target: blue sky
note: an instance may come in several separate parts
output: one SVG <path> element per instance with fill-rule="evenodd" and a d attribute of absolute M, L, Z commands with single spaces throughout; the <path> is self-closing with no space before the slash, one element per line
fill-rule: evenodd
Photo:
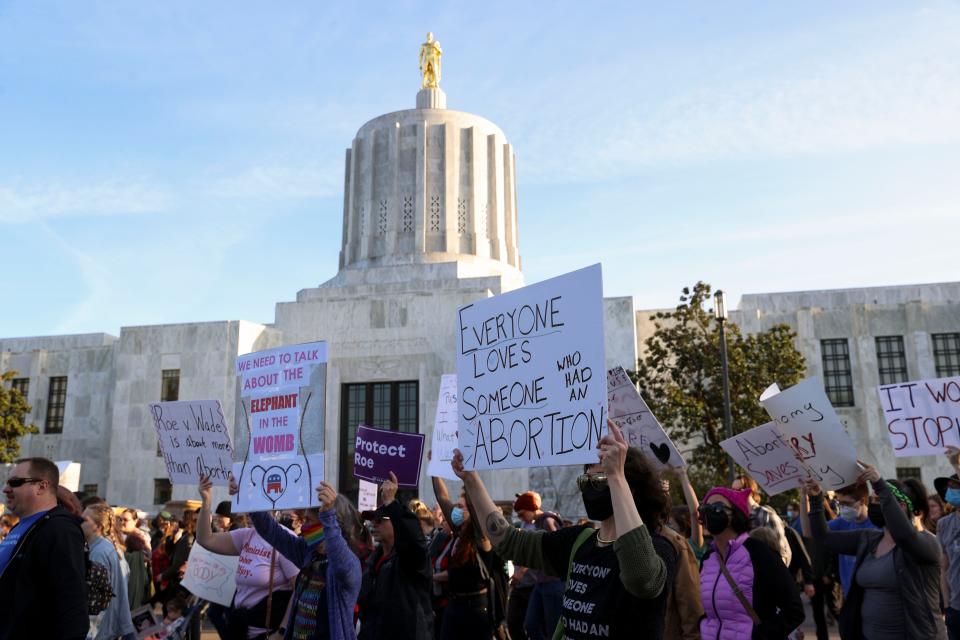
<path fill-rule="evenodd" d="M 483 3 L 463 3 L 177 2 L 48 2 L 0 0 L 0 238 L 6 274 L 0 281 L 0 336 L 103 331 L 115 334 L 125 325 L 232 319 L 272 322 L 274 305 L 335 275 L 340 241 L 344 151 L 363 122 L 385 112 L 412 107 L 419 80 L 415 56 L 426 31 L 432 30 L 444 48 L 443 83 L 450 107 L 488 117 L 503 129 L 517 152 L 521 251 L 528 283 L 602 260 L 606 295 L 634 295 L 639 309 L 674 305 L 680 288 L 702 278 L 738 298 L 742 293 L 960 280 L 956 256 L 960 225 L 960 7 L 956 2 L 732 3 Z"/>

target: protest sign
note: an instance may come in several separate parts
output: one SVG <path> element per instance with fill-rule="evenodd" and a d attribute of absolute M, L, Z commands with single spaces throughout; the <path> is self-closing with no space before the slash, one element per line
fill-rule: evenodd
<path fill-rule="evenodd" d="M 371 510 L 375 510 L 377 506 L 378 485 L 359 478 L 358 509 L 361 512 Z"/>
<path fill-rule="evenodd" d="M 827 398 L 819 377 L 813 377 L 804 380 L 797 385 L 775 394 L 772 388 L 768 388 L 761 403 L 775 422 L 780 433 L 800 455 L 815 480 L 826 490 L 841 488 L 855 482 L 861 472 L 858 466 L 856 451 L 834 409 Z"/>
<path fill-rule="evenodd" d="M 878 387 L 887 426 L 895 456 L 940 455 L 948 445 L 960 447 L 960 377 L 951 377 L 888 385 L 882 385 Z"/>
<path fill-rule="evenodd" d="M 237 389 L 236 429 L 237 457 L 234 462 L 234 472 L 240 491 L 234 499 L 234 510 L 244 512 L 319 505 L 314 488 L 323 478 L 323 441 L 327 350 L 325 341 L 281 347 L 239 356 L 236 361 Z"/>
<path fill-rule="evenodd" d="M 69 461 L 57 461 L 55 463 L 58 468 L 60 476 L 59 479 L 59 484 L 74 492 L 79 492 L 79 486 L 81 467 L 81 463 Z"/>
<path fill-rule="evenodd" d="M 606 431 L 607 409 L 603 325 L 602 275 L 599 264 L 459 308 L 457 319 L 458 442 L 468 469 L 532 467 L 590 463 L 598 460 L 596 445 Z"/>
<path fill-rule="evenodd" d="M 420 469 L 423 453 L 424 435 L 384 430 L 360 425 L 357 429 L 355 444 L 354 476 L 375 483 L 381 483 L 388 478 L 391 471 L 396 475 L 399 486 L 418 487 Z"/>
<path fill-rule="evenodd" d="M 158 440 L 168 476 L 172 484 L 197 484 L 201 475 L 207 475 L 214 485 L 227 486 L 233 455 L 229 433 L 220 403 L 216 400 L 200 400 L 153 403 L 150 407 Z"/>
<path fill-rule="evenodd" d="M 639 393 L 621 365 L 607 371 L 607 388 L 609 417 L 621 430 L 629 446 L 638 448 L 660 468 L 679 468 L 685 466 L 683 458 Z"/>
<path fill-rule="evenodd" d="M 808 469 L 798 461 L 796 452 L 790 442 L 782 435 L 776 422 L 769 422 L 734 436 L 721 442 L 721 446 L 738 465 L 742 466 L 767 494 L 772 496 L 789 489 L 798 487 L 808 476 Z"/>
<path fill-rule="evenodd" d="M 451 467 L 451 461 L 453 457 L 453 451 L 458 445 L 458 429 L 457 376 L 453 374 L 446 374 L 442 376 L 437 406 L 435 422 L 431 442 L 431 455 L 427 470 L 428 475 L 454 480 L 458 480 Z"/>
<path fill-rule="evenodd" d="M 131 616 L 136 636 L 138 640 L 144 640 L 160 632 L 164 628 L 161 618 L 155 614 L 152 605 L 147 604 L 131 611 Z"/>
<path fill-rule="evenodd" d="M 193 544 L 187 562 L 187 567 L 181 585 L 199 598 L 230 607 L 236 588 L 236 575 L 239 562 L 239 556 L 228 556 L 212 553 L 199 544 Z"/>

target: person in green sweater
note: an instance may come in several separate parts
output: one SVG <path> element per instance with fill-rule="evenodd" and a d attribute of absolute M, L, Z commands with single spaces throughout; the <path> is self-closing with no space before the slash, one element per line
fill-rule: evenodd
<path fill-rule="evenodd" d="M 545 571 L 566 581 L 560 620 L 554 636 L 580 640 L 599 638 L 662 638 L 668 588 L 677 560 L 677 554 L 670 542 L 656 534 L 667 502 L 658 474 L 639 450 L 629 447 L 617 426 L 608 420 L 608 433 L 598 443 L 599 463 L 587 465 L 577 481 L 588 518 L 601 523 L 598 530 L 589 525 L 561 529 L 557 531 L 522 531 L 512 527 L 490 497 L 478 473 L 464 468 L 463 454 L 456 450 L 452 463 L 453 470 L 463 482 L 478 519 L 500 556 L 521 565 Z"/>

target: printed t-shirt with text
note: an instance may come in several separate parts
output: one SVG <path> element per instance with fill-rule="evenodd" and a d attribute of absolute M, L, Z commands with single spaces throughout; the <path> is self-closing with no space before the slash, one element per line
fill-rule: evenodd
<path fill-rule="evenodd" d="M 662 637 L 667 593 L 666 587 L 656 598 L 646 600 L 638 598 L 627 592 L 620 579 L 619 563 L 612 545 L 598 546 L 594 534 L 584 542 L 577 551 L 562 602 L 561 619 L 565 625 L 564 637 L 573 640 L 622 639 L 631 638 Z M 572 548 L 583 527 L 570 527 L 554 532 L 545 533 L 542 540 L 544 559 L 565 578 Z M 668 566 L 668 585 L 676 562 L 676 552 L 669 542 L 657 536 L 654 540 L 654 548 Z"/>

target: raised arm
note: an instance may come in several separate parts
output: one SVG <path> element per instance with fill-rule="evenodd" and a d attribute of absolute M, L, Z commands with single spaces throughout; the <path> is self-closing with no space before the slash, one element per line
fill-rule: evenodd
<path fill-rule="evenodd" d="M 452 525 L 451 514 L 454 505 L 450 497 L 448 489 L 443 478 L 437 477 L 431 477 L 435 497 L 441 509 L 445 520 Z"/>
<path fill-rule="evenodd" d="M 426 540 L 418 519 L 414 513 L 396 499 L 398 487 L 396 475 L 391 470 L 389 479 L 382 483 L 380 489 L 382 508 L 390 518 L 394 533 L 394 551 L 397 555 L 401 567 L 404 571 L 412 573 L 429 572 L 429 558 L 427 552 Z"/>
<path fill-rule="evenodd" d="M 875 468 L 861 461 L 865 469 L 862 477 L 870 481 L 875 493 L 879 499 L 885 522 L 885 527 L 899 547 L 908 552 L 917 560 L 923 562 L 940 564 L 940 552 L 939 543 L 929 535 L 914 528 L 911 518 L 913 514 L 908 515 L 901 507 L 889 484 L 883 479 Z"/>
<path fill-rule="evenodd" d="M 847 555 L 856 555 L 860 537 L 869 530 L 835 531 L 829 530 L 825 518 L 820 486 L 814 480 L 808 480 L 805 486 L 805 491 L 810 498 L 809 505 L 803 503 L 800 508 L 805 511 L 809 508 L 809 521 L 813 542 L 835 553 Z"/>
<path fill-rule="evenodd" d="M 355 596 L 359 589 L 361 578 L 361 570 L 358 557 L 353 553 L 343 536 L 336 514 L 336 503 L 339 498 L 333 486 L 322 480 L 317 489 L 321 505 L 321 509 L 318 515 L 319 520 L 324 527 L 325 552 L 333 572 L 341 583 L 347 586 L 348 591 L 353 592 Z"/>
<path fill-rule="evenodd" d="M 231 535 L 225 532 L 219 533 L 214 533 L 211 526 L 212 484 L 208 476 L 201 476 L 198 487 L 201 500 L 201 507 L 197 517 L 196 542 L 209 551 L 222 555 L 234 556 L 239 555 L 239 551 L 234 544 Z"/>
<path fill-rule="evenodd" d="M 695 547 L 699 549 L 703 547 L 704 543 L 703 528 L 699 518 L 699 500 L 695 490 L 690 480 L 686 467 L 681 467 L 675 471 L 681 484 L 687 506 L 690 514 L 691 532 L 691 541 Z"/>

